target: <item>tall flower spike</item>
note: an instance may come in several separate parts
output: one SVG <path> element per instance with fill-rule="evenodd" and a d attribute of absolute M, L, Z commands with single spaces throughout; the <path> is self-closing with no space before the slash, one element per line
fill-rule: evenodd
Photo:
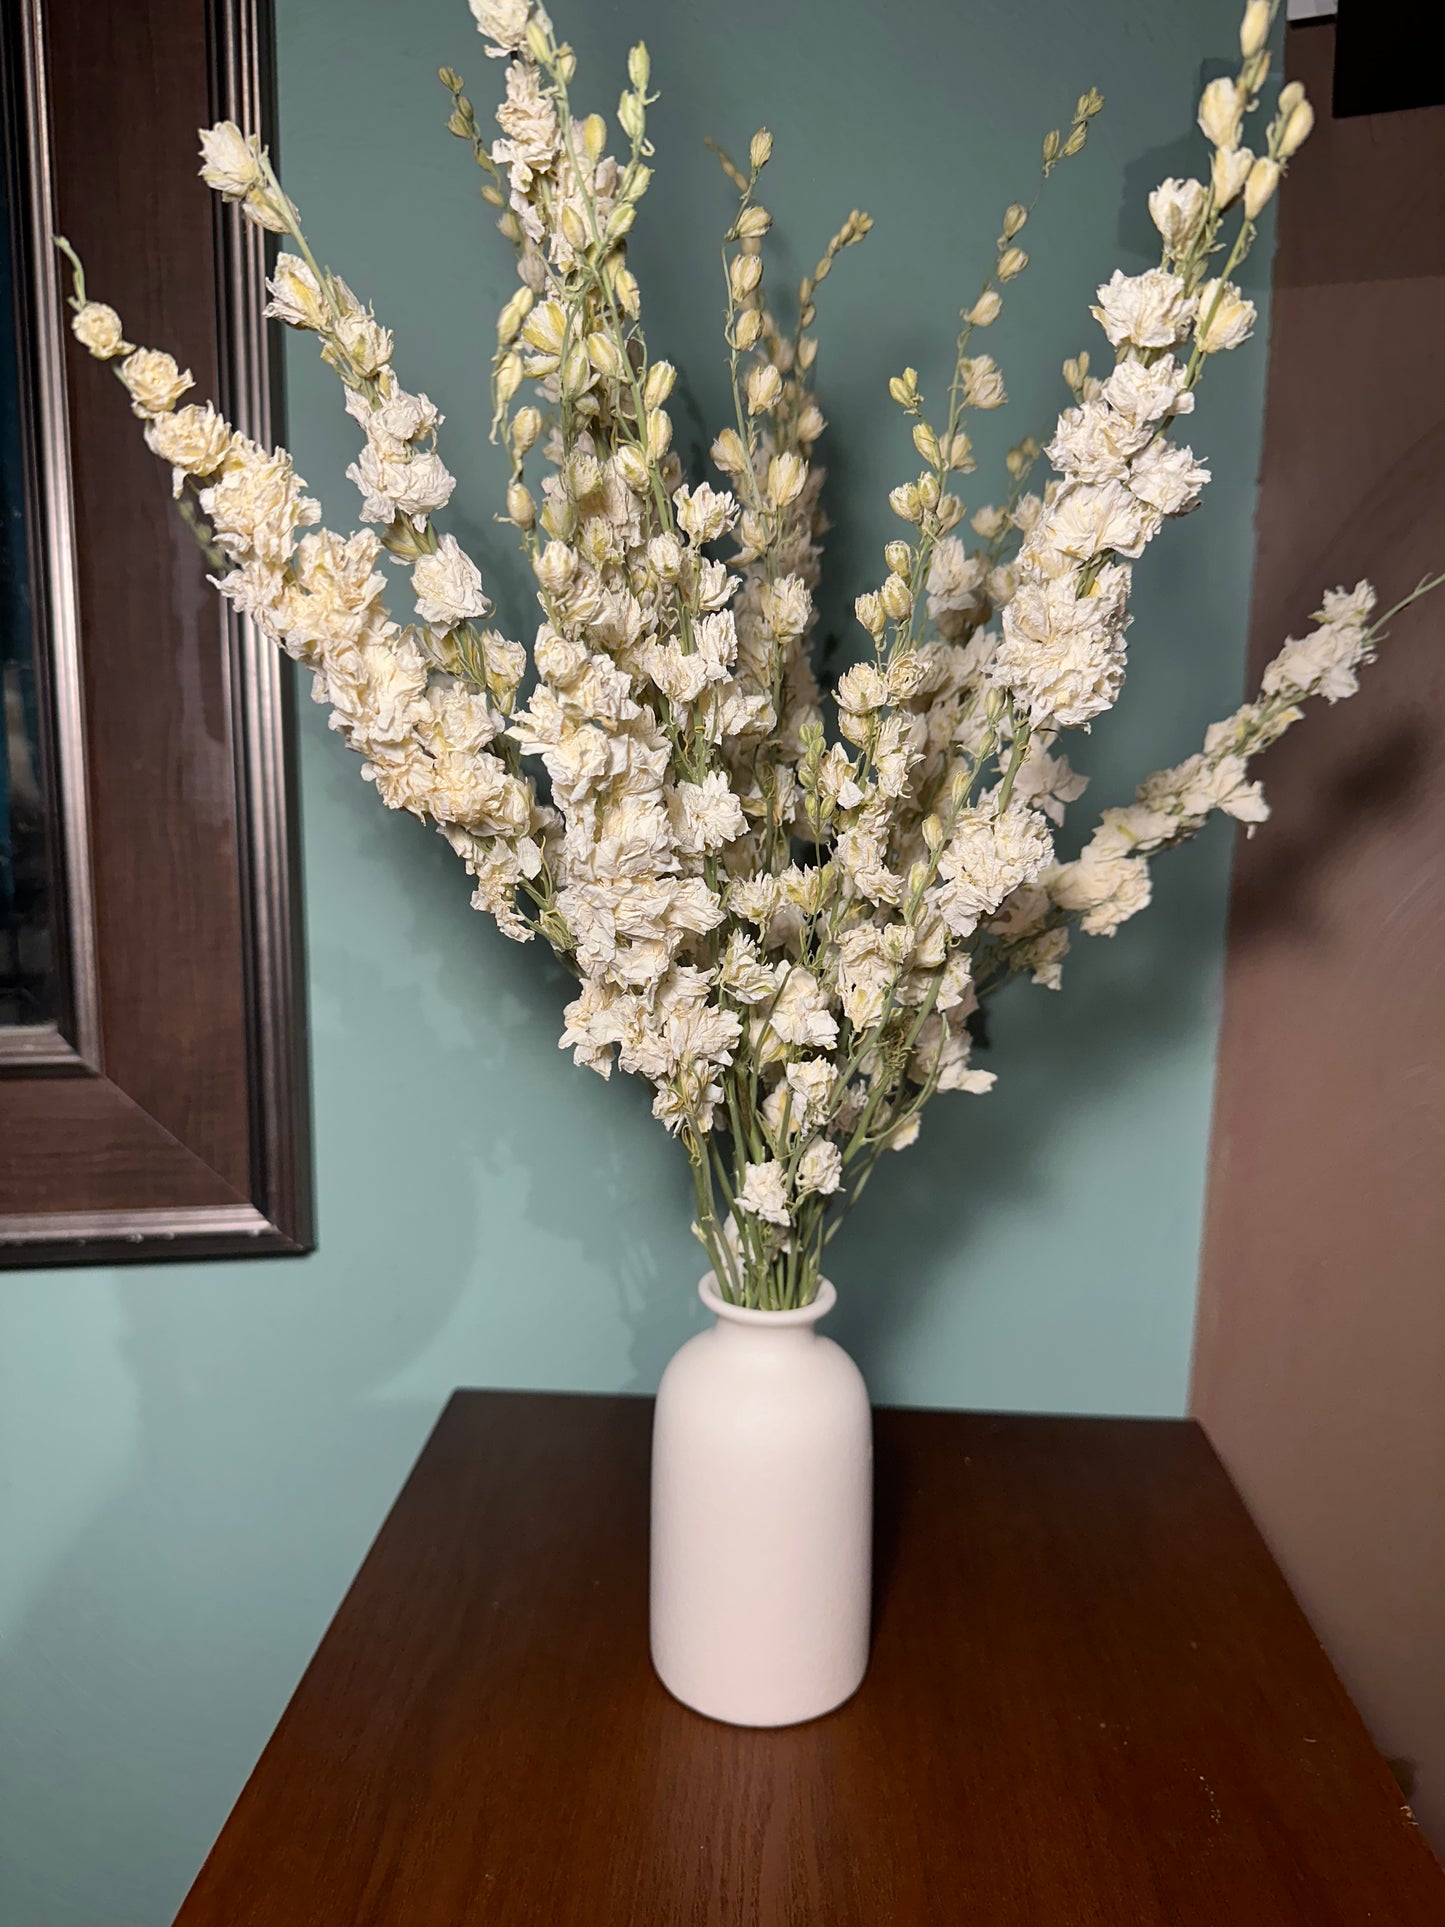
<path fill-rule="evenodd" d="M 617 150 L 602 115 L 572 101 L 578 60 L 535 0 L 471 0 L 502 89 L 496 138 L 484 134 L 457 73 L 444 68 L 451 132 L 470 146 L 518 276 L 486 338 L 494 433 L 508 460 L 504 517 L 530 568 L 540 617 L 529 653 L 493 630 L 481 572 L 454 535 L 437 527 L 453 487 L 439 450 L 440 411 L 399 383 L 392 332 L 316 257 L 259 141 L 227 122 L 202 135 L 204 178 L 255 223 L 287 237 L 273 274 L 271 313 L 315 338 L 365 439 L 351 474 L 363 493 L 363 527 L 328 531 L 284 451 L 259 448 L 202 399 L 171 355 L 134 344 L 76 267 L 75 335 L 116 373 L 227 596 L 302 665 L 381 798 L 441 830 L 506 934 L 547 939 L 576 979 L 560 1042 L 588 1069 L 645 1077 L 658 1121 L 684 1145 L 694 1183 L 695 1226 L 725 1295 L 758 1308 L 800 1306 L 816 1291 L 823 1249 L 885 1153 L 912 1144 L 938 1091 L 987 1092 L 995 1074 L 973 1060 L 978 1002 L 1014 973 L 1057 986 L 1072 931 L 1112 932 L 1149 901 L 1151 859 L 1222 812 L 1252 829 L 1266 814 L 1250 759 L 1297 720 L 1306 699 L 1350 696 L 1383 628 L 1367 585 L 1327 595 L 1317 625 L 1270 664 L 1259 695 L 1102 819 L 1075 861 L 1056 861 L 1052 836 L 1085 785 L 1069 766 L 1062 731 L 1103 713 L 1122 685 L 1133 564 L 1166 521 L 1192 510 L 1209 471 L 1175 435 L 1213 358 L 1248 340 L 1254 318 L 1236 275 L 1312 115 L 1292 82 L 1263 113 L 1273 0 L 1248 0 L 1237 70 L 1204 91 L 1200 177 L 1162 181 L 1148 203 L 1161 242 L 1157 266 L 1103 279 L 1094 313 L 1114 354 L 1097 372 L 1084 352 L 1064 364 L 1070 402 L 1050 436 L 1017 437 L 989 499 L 967 508 L 958 493 L 978 468 L 970 415 L 1007 406 L 1006 373 L 980 345 L 1028 268 L 1032 200 L 1005 208 L 984 280 L 961 311 L 947 391 L 929 394 L 912 368 L 889 381 L 919 466 L 895 477 L 882 570 L 854 605 L 866 642 L 826 694 L 811 659 L 822 536 L 817 295 L 839 258 L 869 232 L 867 215 L 850 214 L 790 302 L 776 302 L 764 251 L 773 217 L 758 193 L 774 140 L 759 129 L 742 164 L 719 156 L 738 197 L 722 254 L 733 418 L 713 442 L 714 480 L 686 475 L 674 422 L 677 369 L 648 343 L 628 244 L 652 177 L 652 61 L 634 45 L 616 106 Z M 1102 100 L 1090 90 L 1042 144 L 1043 181 L 1083 147 Z M 405 624 L 390 609 L 387 560 L 407 570 Z"/>

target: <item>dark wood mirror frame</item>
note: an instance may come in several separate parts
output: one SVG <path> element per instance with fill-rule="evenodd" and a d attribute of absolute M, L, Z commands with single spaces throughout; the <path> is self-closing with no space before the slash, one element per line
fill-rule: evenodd
<path fill-rule="evenodd" d="M 35 435 L 50 676 L 50 737 L 69 981 L 64 1018 L 48 1030 L 0 1032 L 0 1265 L 303 1252 L 312 1242 L 289 686 L 278 653 L 223 605 L 114 380 L 70 339 L 50 235 L 66 232 L 86 262 L 89 292 L 117 307 L 133 340 L 171 350 L 244 431 L 267 441 L 277 409 L 276 366 L 261 317 L 265 263 L 261 236 L 198 184 L 195 129 L 222 117 L 269 131 L 272 88 L 267 0 L 146 0 L 144 7 L 92 7 L 87 0 L 18 0 L 16 98 L 26 125 Z"/>

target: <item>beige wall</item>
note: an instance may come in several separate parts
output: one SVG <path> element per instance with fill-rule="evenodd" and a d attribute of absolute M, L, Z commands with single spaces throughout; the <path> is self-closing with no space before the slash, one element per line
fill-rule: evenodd
<path fill-rule="evenodd" d="M 1398 1760 L 1423 1826 L 1445 1844 L 1445 591 L 1401 620 L 1357 699 L 1314 718 L 1270 755 L 1264 773 L 1275 821 L 1237 854 L 1193 1401 L 1386 1755 Z M 1252 649 L 1255 670 L 1289 632 L 1299 633 L 1322 588 L 1369 574 L 1389 603 L 1445 558 L 1445 109 L 1330 122 L 1332 27 L 1291 29 L 1288 61 L 1321 106 L 1320 124 L 1284 196 L 1276 270 Z"/>

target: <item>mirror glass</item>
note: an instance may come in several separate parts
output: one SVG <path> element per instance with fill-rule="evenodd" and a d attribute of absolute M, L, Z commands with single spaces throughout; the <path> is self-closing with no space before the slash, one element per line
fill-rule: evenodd
<path fill-rule="evenodd" d="M 24 139 L 14 84 L 16 71 L 11 30 L 15 10 L 5 9 L 2 167 L 0 171 L 0 1028 L 47 1026 L 59 1021 L 56 832 L 47 754 L 43 605 L 37 539 L 39 535 L 29 350 L 23 155 Z"/>

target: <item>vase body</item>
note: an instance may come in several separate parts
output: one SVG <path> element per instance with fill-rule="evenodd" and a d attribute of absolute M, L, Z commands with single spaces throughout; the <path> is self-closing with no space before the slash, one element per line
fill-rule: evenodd
<path fill-rule="evenodd" d="M 681 1347 L 664 1372 L 656 1402 L 652 1470 L 651 1638 L 653 1663 L 664 1685 L 681 1702 L 719 1721 L 761 1727 L 792 1724 L 824 1714 L 852 1695 L 867 1668 L 871 1600 L 872 1418 L 862 1374 L 843 1349 L 816 1329 L 836 1301 L 832 1285 L 823 1281 L 812 1305 L 792 1312 L 750 1311 L 722 1301 L 709 1274 L 698 1290 L 716 1324 Z"/>

